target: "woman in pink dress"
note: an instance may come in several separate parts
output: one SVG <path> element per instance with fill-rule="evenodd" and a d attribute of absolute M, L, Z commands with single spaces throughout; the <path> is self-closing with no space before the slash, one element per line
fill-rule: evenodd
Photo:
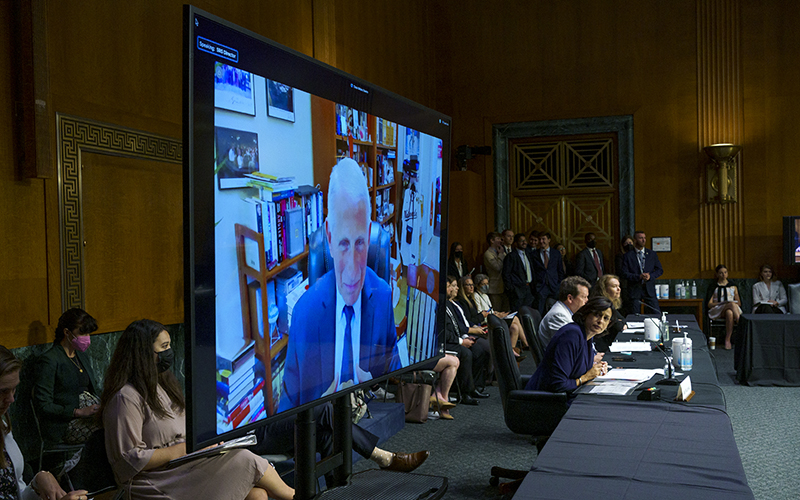
<path fill-rule="evenodd" d="M 186 454 L 185 401 L 179 383 L 170 369 L 173 358 L 169 334 L 161 324 L 151 320 L 140 320 L 129 325 L 119 340 L 106 375 L 101 402 L 107 454 L 117 482 L 128 490 L 132 499 L 179 499 L 251 500 L 272 498 L 290 500 L 294 495 L 294 490 L 285 484 L 268 461 L 244 449 L 236 449 L 223 454 L 191 460 L 172 467 L 169 462 Z"/>

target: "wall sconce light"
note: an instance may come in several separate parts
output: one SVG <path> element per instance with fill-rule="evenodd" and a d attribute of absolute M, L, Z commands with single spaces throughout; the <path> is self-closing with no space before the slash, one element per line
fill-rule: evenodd
<path fill-rule="evenodd" d="M 736 202 L 736 164 L 734 159 L 741 150 L 743 146 L 730 144 L 713 144 L 703 149 L 714 162 L 707 165 L 707 189 L 708 195 L 707 199 L 708 203 L 719 203 L 723 204 Z"/>

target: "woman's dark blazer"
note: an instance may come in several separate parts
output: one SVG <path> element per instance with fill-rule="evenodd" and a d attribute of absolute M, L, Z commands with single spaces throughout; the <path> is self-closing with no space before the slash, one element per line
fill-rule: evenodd
<path fill-rule="evenodd" d="M 478 312 L 476 307 L 472 304 L 464 300 L 459 296 L 456 300 L 463 310 L 465 314 L 467 321 L 472 325 L 481 325 L 484 318 L 482 314 Z"/>
<path fill-rule="evenodd" d="M 61 345 L 54 343 L 52 347 L 38 358 L 36 362 L 36 383 L 33 390 L 33 399 L 40 425 L 42 436 L 47 444 L 53 444 L 61 442 L 66 431 L 67 426 L 70 420 L 74 419 L 73 412 L 79 405 L 79 373 Z M 85 353 L 76 350 L 76 355 L 82 366 L 89 376 L 90 382 L 89 391 L 96 395 L 97 383 Z"/>
<path fill-rule="evenodd" d="M 459 279 L 468 274 L 470 270 L 468 263 L 465 257 L 462 257 L 461 261 L 463 273 L 459 273 L 458 268 L 455 262 L 451 257 L 448 261 L 448 275 Z"/>
<path fill-rule="evenodd" d="M 459 313 L 454 304 L 450 300 L 446 300 L 445 331 L 445 345 L 446 349 L 451 349 L 460 344 L 459 340 L 463 335 L 468 333 L 468 329 L 459 319 Z"/>

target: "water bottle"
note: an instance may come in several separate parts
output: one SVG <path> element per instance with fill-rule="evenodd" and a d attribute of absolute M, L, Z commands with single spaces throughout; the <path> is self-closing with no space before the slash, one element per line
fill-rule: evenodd
<path fill-rule="evenodd" d="M 683 342 L 681 346 L 681 353 L 680 362 L 681 370 L 685 372 L 692 370 L 692 341 L 688 337 L 686 332 L 684 332 L 684 337 Z"/>

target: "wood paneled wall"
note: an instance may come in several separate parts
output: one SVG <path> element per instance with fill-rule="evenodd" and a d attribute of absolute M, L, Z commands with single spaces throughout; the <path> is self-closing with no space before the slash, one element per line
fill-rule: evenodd
<path fill-rule="evenodd" d="M 631 114 L 634 118 L 635 184 L 635 224 L 650 236 L 672 236 L 673 252 L 661 255 L 666 279 L 712 277 L 713 271 L 700 265 L 704 240 L 711 236 L 702 234 L 701 213 L 705 191 L 699 140 L 699 111 L 698 8 L 708 1 L 672 1 L 605 1 L 489 3 L 471 0 L 447 7 L 444 18 L 451 20 L 450 69 L 453 84 L 448 101 L 437 103 L 443 109 L 452 105 L 454 144 L 490 145 L 492 124 L 498 123 Z M 739 115 L 719 125 L 722 129 L 740 127 L 743 146 L 742 201 L 734 209 L 742 214 L 728 223 L 729 245 L 742 249 L 732 277 L 753 277 L 762 262 L 781 262 L 781 216 L 800 213 L 800 177 L 793 173 L 792 146 L 800 133 L 800 88 L 793 84 L 799 71 L 792 47 L 798 46 L 798 33 L 790 26 L 800 21 L 800 5 L 792 1 L 777 0 L 762 2 L 741 2 L 739 33 L 726 33 L 727 43 L 740 43 Z M 486 231 L 493 229 L 494 214 L 488 213 L 485 232 L 464 221 L 451 220 L 450 239 L 481 241 Z M 492 164 L 489 158 L 470 162 L 469 168 L 481 175 L 486 210 L 492 211 Z M 725 22 L 725 8 L 705 21 L 712 28 Z M 779 268 L 785 279 L 798 279 L 797 268 Z M 468 202 L 458 191 L 451 194 L 452 204 Z M 728 68 L 714 69 L 719 79 Z"/>
<path fill-rule="evenodd" d="M 698 148 L 701 176 L 709 159 L 702 149 L 706 146 L 724 143 L 741 144 L 744 138 L 741 45 L 740 2 L 733 0 L 697 0 L 698 75 Z M 741 184 L 737 182 L 735 194 L 738 203 L 728 205 L 701 203 L 699 208 L 700 222 L 698 237 L 701 244 L 700 271 L 709 271 L 722 264 L 734 270 L 742 270 L 744 262 L 744 242 L 742 236 L 742 224 L 743 208 L 746 203 Z M 740 154 L 736 159 L 735 171 L 741 176 L 745 154 Z"/>
<path fill-rule="evenodd" d="M 201 8 L 416 101 L 453 116 L 453 146 L 490 144 L 493 123 L 631 114 L 634 118 L 636 225 L 652 236 L 672 236 L 673 251 L 662 256 L 667 278 L 711 277 L 701 266 L 700 209 L 704 194 L 698 159 L 698 0 L 598 0 L 515 2 L 424 0 L 393 2 L 330 0 L 247 2 L 240 0 L 197 0 Z M 150 0 L 124 3 L 101 0 L 50 0 L 45 2 L 50 94 L 47 106 L 53 124 L 57 112 L 176 138 L 181 136 L 182 1 Z M 743 250 L 742 269 L 730 269 L 733 276 L 751 276 L 760 263 L 780 261 L 780 215 L 800 214 L 800 182 L 793 159 L 799 133 L 800 95 L 795 47 L 799 46 L 800 4 L 790 0 L 771 0 L 741 3 L 740 25 L 745 167 L 741 179 L 743 194 L 738 242 Z M 0 247 L 0 310 L 4 320 L 0 328 L 0 342 L 12 346 L 44 342 L 61 311 L 57 179 L 18 180 L 14 163 L 14 72 L 3 72 L 0 91 L 0 152 L 7 161 L 0 166 L 0 227 L 5 241 Z M 471 160 L 468 173 L 455 173 L 450 207 L 469 206 L 472 217 L 450 219 L 450 238 L 465 242 L 473 259 L 483 253 L 484 234 L 494 227 L 491 158 Z M 12 1 L 0 0 L 0 65 L 14 67 Z M 786 278 L 797 278 L 795 269 L 778 269 Z M 113 261 L 94 263 L 105 270 Z"/>
<path fill-rule="evenodd" d="M 46 104 L 50 119 L 52 159 L 56 161 L 55 114 L 59 113 L 168 137 L 181 138 L 182 102 L 182 0 L 143 0 L 131 3 L 96 0 L 45 0 L 33 2 L 41 11 L 48 50 L 43 56 L 51 87 Z M 120 330 L 134 317 L 150 316 L 168 323 L 182 320 L 182 290 L 173 273 L 164 273 L 164 265 L 181 267 L 181 246 L 180 175 L 175 179 L 175 165 L 150 164 L 147 160 L 124 160 L 93 154 L 85 158 L 93 175 L 86 177 L 84 236 L 101 245 L 86 249 L 85 276 L 92 289 L 85 290 L 86 308 L 99 319 L 100 331 Z M 434 101 L 433 50 L 424 50 L 430 39 L 428 4 L 421 0 L 394 5 L 362 1 L 247 2 L 239 0 L 195 0 L 196 6 L 308 55 L 318 52 L 324 61 L 430 106 Z M 0 247 L 0 285 L 0 311 L 4 320 L 0 326 L 0 343 L 10 347 L 47 342 L 53 335 L 52 329 L 62 311 L 58 179 L 18 180 L 14 164 L 14 72 L 4 72 L 0 93 L 0 151 L 7 160 L 0 167 L 0 227 L 5 241 Z M 15 67 L 13 1 L 0 0 L 0 40 L 4 41 L 0 62 L 5 67 Z M 103 205 L 124 198 L 123 191 L 152 192 L 153 200 L 137 199 L 113 212 L 103 210 Z M 178 188 L 173 197 L 159 188 Z"/>
<path fill-rule="evenodd" d="M 746 165 L 742 173 L 742 184 L 745 196 L 743 237 L 748 277 L 755 277 L 759 264 L 781 262 L 780 250 L 782 239 L 781 216 L 800 214 L 800 178 L 797 159 L 797 146 L 800 142 L 800 87 L 796 84 L 800 79 L 800 65 L 795 47 L 800 47 L 800 33 L 796 27 L 800 22 L 800 3 L 788 1 L 741 2 L 742 46 L 742 66 L 744 101 L 744 140 Z M 783 281 L 800 279 L 800 268 L 778 266 L 778 275 Z"/>

